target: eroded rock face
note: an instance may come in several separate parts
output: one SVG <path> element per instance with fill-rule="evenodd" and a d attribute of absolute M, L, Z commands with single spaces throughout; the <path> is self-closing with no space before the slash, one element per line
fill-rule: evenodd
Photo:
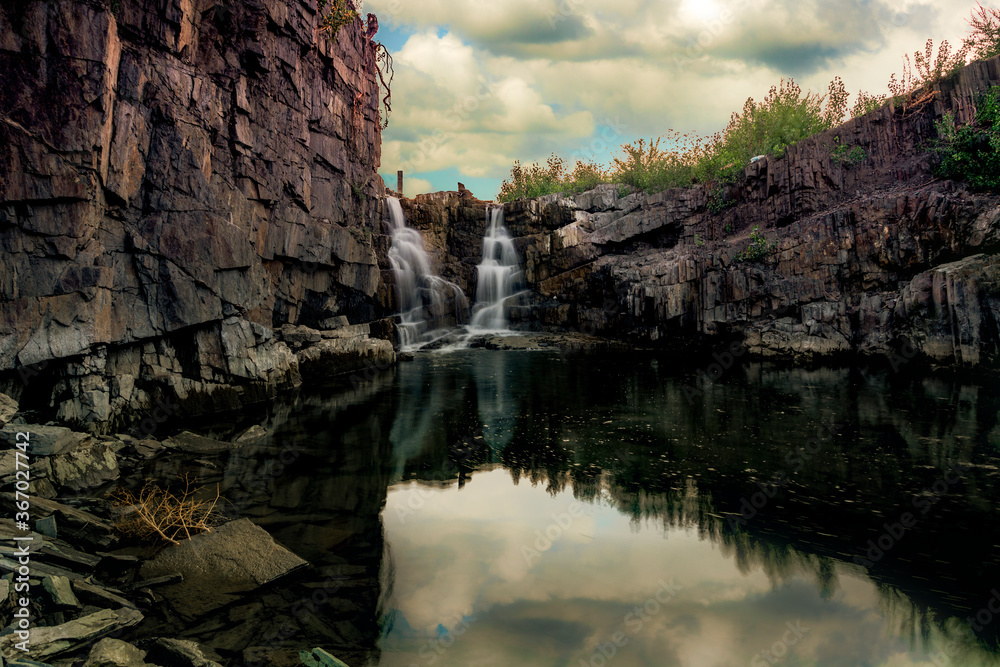
<path fill-rule="evenodd" d="M 9 371 L 0 385 L 17 400 L 26 389 L 34 401 L 47 399 L 60 418 L 71 423 L 100 425 L 151 409 L 162 396 L 205 395 L 204 410 L 268 394 L 298 379 L 294 357 L 269 332 L 287 322 L 313 326 L 342 316 L 357 324 L 383 316 L 386 293 L 375 250 L 383 246 L 380 210 L 378 93 L 373 53 L 358 21 L 341 29 L 334 42 L 317 32 L 316 4 L 307 0 L 258 0 L 221 4 L 196 0 L 162 3 L 121 0 L 114 14 L 98 0 L 27 0 L 0 5 L 0 272 L 0 372 Z"/>
<path fill-rule="evenodd" d="M 959 184 L 933 179 L 925 145 L 935 137 L 934 121 L 950 110 L 962 123 L 972 119 L 976 95 L 1000 81 L 1000 59 L 967 66 L 955 80 L 941 85 L 932 104 L 904 113 L 886 107 L 789 148 L 781 159 L 765 158 L 749 164 L 738 184 L 715 190 L 700 186 L 646 195 L 607 185 L 577 196 L 554 195 L 506 204 L 505 220 L 525 258 L 526 278 L 535 291 L 533 304 L 513 311 L 512 319 L 627 338 L 640 343 L 678 347 L 732 337 L 758 356 L 802 359 L 857 353 L 899 354 L 949 365 L 996 366 L 1000 361 L 1000 259 L 1000 197 L 971 193 Z M 836 144 L 862 147 L 868 157 L 858 165 L 838 164 L 831 152 Z M 767 241 L 759 257 L 743 261 L 755 228 Z"/>

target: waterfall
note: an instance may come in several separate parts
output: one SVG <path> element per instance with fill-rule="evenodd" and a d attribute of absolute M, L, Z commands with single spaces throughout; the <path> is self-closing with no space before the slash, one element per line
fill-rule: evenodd
<path fill-rule="evenodd" d="M 523 280 L 523 271 L 520 267 L 512 239 L 504 226 L 503 207 L 498 206 L 487 209 L 488 227 L 484 238 L 482 262 L 477 266 L 478 279 L 474 312 L 469 329 L 499 331 L 508 329 L 506 313 L 507 302 L 521 291 Z"/>
<path fill-rule="evenodd" d="M 399 199 L 392 197 L 386 197 L 390 217 L 391 233 L 391 245 L 388 256 L 394 279 L 399 311 L 400 322 L 398 327 L 401 347 L 407 349 L 419 348 L 444 334 L 443 330 L 462 321 L 468 308 L 468 302 L 461 288 L 435 274 L 429 256 L 425 250 L 420 232 L 407 226 Z"/>

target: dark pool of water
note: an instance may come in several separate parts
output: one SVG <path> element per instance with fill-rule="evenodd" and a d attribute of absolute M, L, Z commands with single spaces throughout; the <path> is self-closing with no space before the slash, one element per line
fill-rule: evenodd
<path fill-rule="evenodd" d="M 1000 610 L 1000 486 L 1000 390 L 992 383 L 839 368 L 808 370 L 739 363 L 714 383 L 654 356 L 569 357 L 533 352 L 468 351 L 441 355 L 427 354 L 360 385 L 297 394 L 271 407 L 266 422 L 273 435 L 266 443 L 240 451 L 201 475 L 219 480 L 235 506 L 316 567 L 283 583 L 231 604 L 186 631 L 232 662 L 246 662 L 248 646 L 278 654 L 321 645 L 354 667 L 362 665 L 672 665 L 718 667 L 731 665 L 910 666 L 996 664 Z"/>

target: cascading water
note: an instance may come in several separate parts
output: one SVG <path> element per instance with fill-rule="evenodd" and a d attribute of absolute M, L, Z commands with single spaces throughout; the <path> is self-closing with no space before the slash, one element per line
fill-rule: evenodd
<path fill-rule="evenodd" d="M 399 199 L 392 197 L 386 197 L 391 227 L 391 244 L 388 257 L 394 277 L 399 308 L 399 331 L 401 348 L 406 349 L 418 348 L 445 334 L 445 327 L 456 325 L 463 320 L 468 309 L 468 302 L 461 288 L 435 274 L 429 256 L 425 250 L 420 232 L 407 226 Z"/>
<path fill-rule="evenodd" d="M 504 226 L 503 207 L 497 206 L 487 210 L 489 222 L 483 245 L 483 255 L 481 263 L 477 266 L 478 278 L 476 297 L 470 329 L 477 330 L 502 331 L 508 328 L 507 311 L 508 301 L 519 294 L 522 287 L 524 275 L 519 263 L 512 239 Z"/>

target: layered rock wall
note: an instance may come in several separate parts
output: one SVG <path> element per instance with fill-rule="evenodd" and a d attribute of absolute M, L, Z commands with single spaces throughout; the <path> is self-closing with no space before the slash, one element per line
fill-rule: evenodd
<path fill-rule="evenodd" d="M 624 194 L 614 185 L 571 197 L 555 195 L 507 204 L 504 216 L 525 257 L 527 279 L 537 292 L 534 304 L 514 314 L 525 320 L 625 337 L 641 343 L 678 346 L 734 337 L 759 356 L 822 357 L 844 353 L 906 354 L 949 365 L 997 365 L 1000 356 L 1000 197 L 971 193 L 961 185 L 932 177 L 929 145 L 936 137 L 935 122 L 951 112 L 961 124 L 974 119 L 976 97 L 990 86 L 1000 84 L 1000 59 L 974 63 L 937 88 L 933 102 L 911 110 L 888 106 L 790 147 L 782 157 L 761 158 L 747 166 L 737 183 L 718 189 L 700 186 L 652 194 Z M 861 147 L 866 158 L 856 165 L 837 160 L 837 146 Z M 741 262 L 755 232 L 767 239 L 761 258 Z"/>
<path fill-rule="evenodd" d="M 379 93 L 374 53 L 359 20 L 342 28 L 333 40 L 318 30 L 315 0 L 249 0 L 227 4 L 209 0 L 118 0 L 110 5 L 98 0 L 18 0 L 0 5 L 0 363 L 5 390 L 72 422 L 113 424 L 150 410 L 166 396 L 191 413 L 261 398 L 298 381 L 297 358 L 272 332 L 287 323 L 330 329 L 344 317 L 352 324 L 374 321 L 386 314 L 387 292 L 377 258 L 385 254 L 379 198 L 384 187 L 376 173 L 380 157 Z M 190 393 L 203 397 L 184 406 Z"/>

